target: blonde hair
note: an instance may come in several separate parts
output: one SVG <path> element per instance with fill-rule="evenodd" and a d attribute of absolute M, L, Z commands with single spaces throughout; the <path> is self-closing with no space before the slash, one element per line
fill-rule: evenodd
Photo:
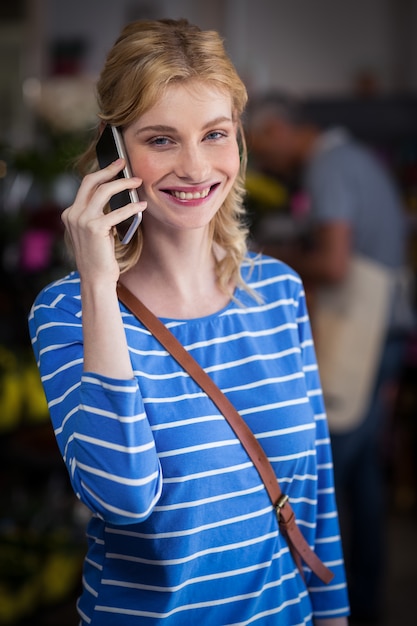
<path fill-rule="evenodd" d="M 233 115 L 237 124 L 241 159 L 241 168 L 232 189 L 209 226 L 213 245 L 221 246 L 223 253 L 222 258 L 216 258 L 216 270 L 219 286 L 227 292 L 230 284 L 243 284 L 240 274 L 240 266 L 246 254 L 247 227 L 244 222 L 243 196 L 247 154 L 241 122 L 241 118 L 247 99 L 246 89 L 224 49 L 223 43 L 218 33 L 213 31 L 204 31 L 185 20 L 137 21 L 125 26 L 109 54 L 97 84 L 97 96 L 101 121 L 119 126 L 127 126 L 156 104 L 167 87 L 176 83 L 193 80 L 205 81 L 231 96 Z M 130 244 L 122 245 L 116 240 L 116 253 L 121 272 L 128 270 L 138 261 L 142 247 L 142 234 L 140 228 Z M 97 169 L 95 148 L 99 133 L 98 128 L 94 140 L 79 162 L 84 173 Z"/>

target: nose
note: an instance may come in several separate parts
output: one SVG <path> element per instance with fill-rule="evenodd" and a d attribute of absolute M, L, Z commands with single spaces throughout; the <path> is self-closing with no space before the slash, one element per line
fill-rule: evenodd
<path fill-rule="evenodd" d="M 211 164 L 207 154 L 203 146 L 192 146 L 188 145 L 182 147 L 176 163 L 176 173 L 178 177 L 189 182 L 197 183 L 206 181 L 209 178 L 211 170 Z"/>

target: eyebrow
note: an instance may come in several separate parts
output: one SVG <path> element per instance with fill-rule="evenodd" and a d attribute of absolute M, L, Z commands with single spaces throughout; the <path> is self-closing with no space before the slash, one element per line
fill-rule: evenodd
<path fill-rule="evenodd" d="M 150 131 L 160 133 L 178 132 L 178 130 L 174 127 L 166 125 L 161 125 L 157 124 L 143 127 L 136 130 L 135 135 Z M 208 122 L 203 126 L 202 130 L 221 124 L 225 122 L 229 123 L 233 123 L 233 119 L 230 117 L 224 116 L 220 116 Z"/>

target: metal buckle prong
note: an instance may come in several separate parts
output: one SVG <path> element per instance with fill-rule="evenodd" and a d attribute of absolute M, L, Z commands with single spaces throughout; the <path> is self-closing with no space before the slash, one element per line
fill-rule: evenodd
<path fill-rule="evenodd" d="M 289 500 L 289 496 L 286 494 L 282 494 L 279 498 L 275 506 L 276 513 L 279 520 L 281 510 Z"/>

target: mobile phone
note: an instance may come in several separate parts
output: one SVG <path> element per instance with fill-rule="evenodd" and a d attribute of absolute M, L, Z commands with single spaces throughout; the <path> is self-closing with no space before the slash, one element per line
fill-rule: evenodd
<path fill-rule="evenodd" d="M 106 124 L 96 146 L 96 150 L 97 158 L 100 168 L 105 168 L 119 158 L 125 159 L 125 167 L 118 173 L 117 178 L 127 178 L 132 177 L 132 174 L 126 149 L 124 143 L 122 134 L 120 129 L 114 125 Z M 121 222 L 116 227 L 120 241 L 124 244 L 129 243 L 140 224 L 143 215 L 139 213 L 130 218 Z M 112 211 L 131 203 L 135 203 L 139 202 L 139 197 L 136 189 L 132 189 L 122 191 L 112 196 L 109 203 Z"/>

